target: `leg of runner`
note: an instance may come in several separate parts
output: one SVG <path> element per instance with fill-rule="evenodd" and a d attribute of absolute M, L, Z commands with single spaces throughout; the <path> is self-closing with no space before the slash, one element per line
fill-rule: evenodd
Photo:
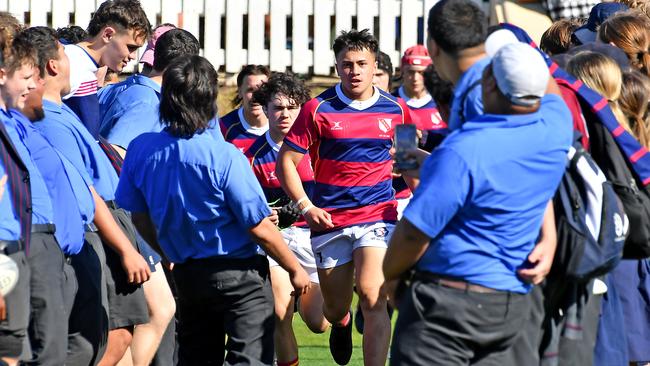
<path fill-rule="evenodd" d="M 310 330 L 314 333 L 324 333 L 330 325 L 323 313 L 323 296 L 321 292 L 320 285 L 317 283 L 312 282 L 311 287 L 308 293 L 300 297 L 299 304 L 299 310 L 301 317 Z"/>
<path fill-rule="evenodd" d="M 323 299 L 323 313 L 325 317 L 332 325 L 330 337 L 330 350 L 334 359 L 338 364 L 343 365 L 348 363 L 352 352 L 351 335 L 352 318 L 349 315 L 352 298 L 352 291 L 354 275 L 354 262 L 349 262 L 336 267 L 325 269 L 318 268 L 318 273 Z"/>
<path fill-rule="evenodd" d="M 387 302 L 386 296 L 380 292 L 380 288 L 384 281 L 383 273 L 381 269 L 386 249 L 377 247 L 360 247 L 353 252 L 356 275 L 356 284 L 362 311 L 364 315 L 365 325 L 363 343 L 364 365 L 385 365 L 389 346 L 391 324 L 386 310 Z"/>
<path fill-rule="evenodd" d="M 291 294 L 293 290 L 288 273 L 278 265 L 270 267 L 270 275 L 274 299 L 275 315 L 275 330 L 274 335 L 275 349 L 278 365 L 290 365 L 298 359 L 298 345 L 293 331 L 292 324 L 294 305 L 294 300 Z"/>

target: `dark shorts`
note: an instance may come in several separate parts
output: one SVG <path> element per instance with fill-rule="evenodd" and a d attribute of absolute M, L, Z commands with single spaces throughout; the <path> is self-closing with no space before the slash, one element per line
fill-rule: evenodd
<path fill-rule="evenodd" d="M 0 322 L 0 357 L 17 358 L 21 355 L 24 341 L 26 336 L 29 318 L 30 275 L 30 271 L 24 251 L 19 251 L 8 256 L 17 263 L 19 271 L 19 278 L 17 283 L 13 290 L 4 297 L 7 317 L 4 321 Z"/>
<path fill-rule="evenodd" d="M 142 286 L 130 284 L 125 271 L 122 265 L 120 256 L 113 250 L 108 245 L 104 244 L 104 250 L 106 254 L 106 277 L 107 291 L 109 306 L 109 325 L 110 329 L 114 329 L 131 326 L 139 324 L 144 324 L 149 322 L 149 314 Z M 115 220 L 122 229 L 133 246 L 137 249 L 136 240 L 136 231 L 131 221 L 130 215 L 124 210 L 119 208 L 115 209 L 109 208 Z"/>
<path fill-rule="evenodd" d="M 273 345 L 274 321 L 273 296 L 269 276 L 268 262 L 264 256 L 255 256 L 247 259 L 210 258 L 191 260 L 174 266 L 173 274 L 178 292 L 179 327 L 178 331 L 179 353 L 179 365 L 272 365 L 274 350 Z"/>
<path fill-rule="evenodd" d="M 161 256 L 144 240 L 136 230 L 136 241 L 138 250 L 148 264 L 152 273 L 156 271 L 155 265 L 161 262 Z"/>
<path fill-rule="evenodd" d="M 530 303 L 527 295 L 506 292 L 480 293 L 446 287 L 443 285 L 415 280 L 400 299 L 398 317 L 391 350 L 391 365 L 504 365 L 504 354 L 514 342 L 527 316 Z"/>

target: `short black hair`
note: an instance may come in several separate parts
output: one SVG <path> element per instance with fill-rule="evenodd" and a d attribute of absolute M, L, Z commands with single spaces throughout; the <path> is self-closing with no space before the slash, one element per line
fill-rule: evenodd
<path fill-rule="evenodd" d="M 426 67 L 424 74 L 424 81 L 425 87 L 434 100 L 439 105 L 445 105 L 450 106 L 453 99 L 453 91 L 454 89 L 453 84 L 441 78 L 436 71 L 432 63 Z"/>
<path fill-rule="evenodd" d="M 178 137 L 189 138 L 196 133 L 206 129 L 217 114 L 218 74 L 210 62 L 201 56 L 195 55 L 187 57 L 179 57 L 173 60 L 163 73 L 163 79 L 161 89 L 161 98 L 159 112 L 159 116 L 163 124 L 167 126 L 169 133 Z"/>
<path fill-rule="evenodd" d="M 349 31 L 342 31 L 340 35 L 335 40 L 332 47 L 336 58 L 342 50 L 347 49 L 358 51 L 366 50 L 370 51 L 375 56 L 379 50 L 377 39 L 369 32 L 369 29 L 364 29 L 360 31 L 353 29 Z"/>
<path fill-rule="evenodd" d="M 428 34 L 442 50 L 449 54 L 454 55 L 463 50 L 477 46 L 485 42 L 488 27 L 487 18 L 485 14 L 473 0 L 441 0 L 430 9 L 427 26 L 428 30 Z"/>
<path fill-rule="evenodd" d="M 198 40 L 189 32 L 182 29 L 176 28 L 168 31 L 161 35 L 157 41 L 154 50 L 154 59 L 153 68 L 158 71 L 163 71 L 175 58 L 183 56 L 198 55 L 200 50 L 200 45 Z"/>
<path fill-rule="evenodd" d="M 101 4 L 90 20 L 87 31 L 91 37 L 97 36 L 104 27 L 109 26 L 115 27 L 119 30 L 135 30 L 135 37 L 142 37 L 147 40 L 152 32 L 150 23 L 139 1 L 135 0 L 107 0 Z"/>
<path fill-rule="evenodd" d="M 389 79 L 393 79 L 392 78 L 394 71 L 392 63 L 389 55 L 381 51 L 378 51 L 377 54 L 376 59 L 378 67 L 378 69 L 382 70 L 388 73 L 389 77 Z"/>
<path fill-rule="evenodd" d="M 298 105 L 302 105 L 311 98 L 309 89 L 305 85 L 303 81 L 290 73 L 281 73 L 273 73 L 267 82 L 263 83 L 253 94 L 253 100 L 258 103 L 264 106 L 270 102 L 274 95 L 281 94 L 293 101 Z"/>
<path fill-rule="evenodd" d="M 41 26 L 35 26 L 23 30 L 17 35 L 16 39 L 23 39 L 26 43 L 31 44 L 33 48 L 37 51 L 37 63 L 41 78 L 45 77 L 45 68 L 49 60 L 55 60 L 59 59 L 58 52 L 59 43 L 55 31 L 49 27 Z"/>
<path fill-rule="evenodd" d="M 57 29 L 56 32 L 57 36 L 60 40 L 64 41 L 69 44 L 75 44 L 83 41 L 89 37 L 88 32 L 79 26 L 73 25 L 69 25 L 69 26 Z"/>
<path fill-rule="evenodd" d="M 237 77 L 237 87 L 239 91 L 246 77 L 252 75 L 264 75 L 270 78 L 271 72 L 268 66 L 262 65 L 251 64 L 243 66 Z M 232 101 L 232 105 L 236 107 L 240 104 L 242 100 L 238 93 L 236 93 Z"/>

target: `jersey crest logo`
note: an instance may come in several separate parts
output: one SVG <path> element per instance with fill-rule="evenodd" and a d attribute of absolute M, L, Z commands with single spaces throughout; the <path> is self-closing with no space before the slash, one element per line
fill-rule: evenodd
<path fill-rule="evenodd" d="M 430 116 L 431 120 L 434 125 L 438 125 L 442 123 L 442 119 L 439 113 L 437 111 L 436 113 L 432 113 Z"/>
<path fill-rule="evenodd" d="M 277 177 L 275 172 L 274 171 L 270 171 L 269 174 L 268 180 L 270 181 L 277 180 Z"/>
<path fill-rule="evenodd" d="M 332 121 L 333 124 L 330 129 L 333 130 L 341 130 L 344 128 L 341 125 L 342 121 Z"/>
<path fill-rule="evenodd" d="M 391 130 L 392 124 L 392 119 L 383 118 L 379 118 L 378 121 L 379 129 L 385 133 L 386 133 Z"/>

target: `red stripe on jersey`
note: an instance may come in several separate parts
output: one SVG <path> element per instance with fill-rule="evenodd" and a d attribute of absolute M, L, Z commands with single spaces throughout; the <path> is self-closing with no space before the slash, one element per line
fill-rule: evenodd
<path fill-rule="evenodd" d="M 392 162 L 387 163 L 383 162 L 372 163 L 368 162 L 347 162 L 322 159 L 318 161 L 317 170 L 319 174 L 316 178 L 316 182 L 326 184 L 344 187 L 373 186 L 380 182 L 384 181 L 391 178 Z"/>
<path fill-rule="evenodd" d="M 369 205 L 357 208 L 331 209 L 323 209 L 327 212 L 330 213 L 333 223 L 336 229 L 364 223 L 381 222 L 379 221 L 389 222 L 393 222 L 397 221 L 397 202 L 394 200 L 393 200 L 372 205 Z"/>
<path fill-rule="evenodd" d="M 321 137 L 331 139 L 392 139 L 395 126 L 403 123 L 402 116 L 398 114 L 380 113 L 367 113 L 357 112 L 355 113 L 318 113 L 315 117 L 315 123 L 318 124 L 321 132 Z"/>

